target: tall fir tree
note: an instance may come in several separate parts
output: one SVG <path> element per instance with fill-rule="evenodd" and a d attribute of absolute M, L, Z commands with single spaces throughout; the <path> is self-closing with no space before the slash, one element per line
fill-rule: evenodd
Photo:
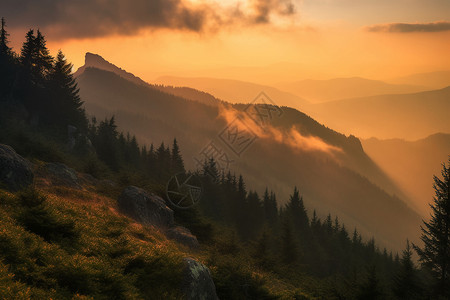
<path fill-rule="evenodd" d="M 0 55 L 10 56 L 12 55 L 12 51 L 10 47 L 8 46 L 9 42 L 8 37 L 10 36 L 9 35 L 6 30 L 6 22 L 4 18 L 2 16 L 1 21 L 0 41 Z"/>
<path fill-rule="evenodd" d="M 302 239 L 306 237 L 309 229 L 309 221 L 306 210 L 304 206 L 303 199 L 300 195 L 297 187 L 294 187 L 293 195 L 291 195 L 288 203 L 286 209 L 292 220 L 294 227 L 294 229 L 302 235 Z"/>
<path fill-rule="evenodd" d="M 8 37 L 10 36 L 6 30 L 6 23 L 4 18 L 1 19 L 0 44 L 0 101 L 4 100 L 7 96 L 11 94 L 12 88 L 16 73 L 15 62 L 15 58 L 11 48 L 8 46 L 9 42 Z"/>
<path fill-rule="evenodd" d="M 36 38 L 34 39 L 36 60 L 36 70 L 41 78 L 46 78 L 50 73 L 52 69 L 53 65 L 53 58 L 50 54 L 50 52 L 47 47 L 45 38 L 39 30 L 37 30 Z M 62 57 L 64 61 L 64 56 L 62 56 Z"/>
<path fill-rule="evenodd" d="M 423 226 L 421 226 L 423 247 L 414 246 L 420 258 L 420 262 L 431 271 L 436 281 L 435 288 L 436 296 L 446 297 L 450 298 L 450 156 L 447 166 L 443 163 L 441 172 L 442 179 L 434 175 L 434 185 L 435 195 L 433 203 L 430 206 L 432 210 L 432 215 L 430 221 L 423 221 Z"/>
<path fill-rule="evenodd" d="M 51 90 L 53 102 L 51 107 L 46 108 L 52 116 L 51 117 L 55 123 L 60 126 L 62 130 L 66 130 L 67 126 L 70 125 L 76 126 L 79 130 L 86 131 L 87 129 L 87 121 L 84 109 L 82 107 L 83 103 L 80 98 L 79 93 L 79 89 L 75 80 L 72 74 L 72 69 L 73 65 L 67 61 L 61 50 L 59 50 L 49 75 L 49 86 Z"/>
<path fill-rule="evenodd" d="M 185 173 L 185 169 L 184 164 L 179 147 L 176 139 L 174 139 L 173 143 L 171 156 L 172 166 L 172 172 L 175 173 Z"/>
<path fill-rule="evenodd" d="M 395 296 L 399 299 L 405 300 L 409 300 L 418 299 L 420 294 L 419 281 L 417 275 L 417 271 L 412 260 L 412 247 L 407 239 L 405 251 L 403 249 L 402 257 L 400 263 L 400 268 L 397 272 L 394 277 L 393 284 L 393 292 Z"/>

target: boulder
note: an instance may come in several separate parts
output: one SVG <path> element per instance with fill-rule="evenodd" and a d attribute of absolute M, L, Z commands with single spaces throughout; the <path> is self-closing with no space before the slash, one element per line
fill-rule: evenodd
<path fill-rule="evenodd" d="M 26 187 L 32 184 L 34 176 L 32 169 L 32 165 L 29 161 L 18 155 L 12 147 L 6 145 L 0 144 L 0 184 L 8 189 L 12 191 L 16 191 Z"/>
<path fill-rule="evenodd" d="M 134 186 L 130 186 L 125 188 L 118 200 L 119 207 L 122 212 L 131 217 L 142 224 L 159 226 L 168 228 L 173 226 L 174 222 L 174 215 L 172 210 L 166 205 L 164 200 L 160 197 L 150 193 L 140 188 Z"/>
<path fill-rule="evenodd" d="M 211 300 L 218 299 L 214 283 L 209 270 L 206 266 L 199 262 L 191 258 L 184 258 L 185 267 L 182 291 L 186 299 L 191 300 Z"/>
<path fill-rule="evenodd" d="M 76 189 L 82 189 L 79 180 L 77 173 L 74 169 L 72 169 L 61 163 L 48 163 L 45 165 L 45 169 L 50 176 L 49 176 L 52 183 L 54 185 L 64 186 Z"/>
<path fill-rule="evenodd" d="M 192 234 L 187 228 L 180 226 L 176 226 L 167 230 L 167 237 L 174 240 L 179 243 L 184 245 L 194 250 L 199 248 L 199 243 L 195 235 Z"/>

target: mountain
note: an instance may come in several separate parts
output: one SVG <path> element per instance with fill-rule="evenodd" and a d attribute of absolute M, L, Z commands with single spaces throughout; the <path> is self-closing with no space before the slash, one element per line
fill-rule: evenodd
<path fill-rule="evenodd" d="M 251 103 L 262 91 L 270 97 L 272 101 L 278 105 L 298 108 L 302 107 L 306 107 L 311 104 L 307 101 L 297 96 L 266 85 L 264 85 L 237 80 L 201 77 L 192 78 L 186 77 L 163 76 L 156 79 L 154 83 L 175 86 L 187 86 L 208 92 L 219 98 L 231 103 Z"/>
<path fill-rule="evenodd" d="M 128 80 L 138 85 L 149 86 L 158 89 L 167 93 L 175 95 L 210 105 L 216 105 L 221 101 L 210 94 L 187 87 L 177 87 L 161 85 L 152 85 L 146 82 L 140 78 L 126 71 L 107 61 L 99 55 L 87 52 L 85 56 L 85 64 L 77 70 L 74 74 L 75 78 L 81 75 L 86 69 L 91 67 L 112 72 L 123 78 Z"/>
<path fill-rule="evenodd" d="M 364 149 L 371 158 L 392 178 L 396 181 L 414 202 L 423 216 L 428 216 L 430 212 L 428 202 L 434 197 L 433 182 L 433 175 L 440 175 L 441 164 L 447 161 L 450 151 L 450 134 L 438 133 L 416 141 L 407 141 L 399 139 L 381 140 L 374 138 L 361 141 Z"/>
<path fill-rule="evenodd" d="M 375 137 L 383 139 L 400 138 L 411 140 L 419 139 L 438 132 L 450 133 L 450 122 L 448 116 L 450 109 L 450 87 L 442 89 L 411 94 L 391 95 L 380 95 L 376 96 L 347 99 L 316 104 L 312 110 L 312 115 L 317 119 L 331 127 L 339 131 L 365 138 Z"/>
<path fill-rule="evenodd" d="M 227 119 L 233 112 L 245 110 L 248 105 L 229 105 L 211 106 L 166 93 L 150 85 L 139 85 L 123 78 L 114 73 L 90 67 L 85 69 L 77 78 L 81 95 L 88 113 L 94 114 L 100 119 L 114 114 L 121 130 L 133 132 L 141 143 L 148 144 L 153 141 L 164 141 L 169 144 L 174 136 L 183 147 L 183 156 L 187 167 L 193 169 L 198 166 L 195 159 L 202 158 L 205 149 L 213 143 L 219 155 L 216 159 L 225 170 L 243 174 L 249 184 L 248 189 L 262 191 L 267 187 L 276 191 L 280 205 L 285 204 L 294 186 L 298 186 L 311 213 L 314 207 L 320 216 L 331 213 L 339 216 L 349 229 L 356 225 L 366 237 L 375 236 L 381 244 L 393 249 L 401 249 L 406 238 L 416 240 L 421 217 L 405 203 L 406 197 L 364 152 L 359 140 L 353 136 L 347 137 L 320 124 L 303 113 L 292 108 L 282 107 L 281 117 L 273 119 L 271 125 L 262 129 L 256 126 L 245 132 L 254 134 L 253 142 L 242 152 L 236 155 L 223 138 L 232 136 L 231 128 L 237 119 Z M 253 123 L 243 123 L 251 127 Z"/>
<path fill-rule="evenodd" d="M 286 82 L 275 85 L 280 89 L 305 98 L 312 102 L 321 102 L 342 99 L 371 96 L 383 94 L 400 94 L 417 92 L 426 90 L 426 88 L 420 86 L 391 84 L 381 81 L 373 80 L 357 77 L 351 78 L 338 78 L 326 80 L 310 80 L 312 79 L 292 82 Z"/>
<path fill-rule="evenodd" d="M 450 86 L 450 71 L 438 71 L 436 72 L 420 73 L 402 77 L 396 78 L 388 81 L 395 84 L 405 84 L 425 86 L 431 89 L 438 89 Z"/>

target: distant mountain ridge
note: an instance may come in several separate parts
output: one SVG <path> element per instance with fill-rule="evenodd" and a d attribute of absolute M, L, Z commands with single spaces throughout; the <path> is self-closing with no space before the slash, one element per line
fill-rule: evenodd
<path fill-rule="evenodd" d="M 400 94 L 417 92 L 426 90 L 427 88 L 421 86 L 392 84 L 377 80 L 372 80 L 359 77 L 353 77 L 351 78 L 337 78 L 326 80 L 311 80 L 311 79 L 292 82 L 288 82 L 277 84 L 276 86 L 281 89 L 305 98 L 312 102 L 320 102 L 351 98 L 372 96 L 386 94 Z"/>
<path fill-rule="evenodd" d="M 234 158 L 233 171 L 244 175 L 248 181 L 251 189 L 262 190 L 267 186 L 276 192 L 281 205 L 285 202 L 293 186 L 297 185 L 304 196 L 307 207 L 314 207 L 321 216 L 329 212 L 339 215 L 342 221 L 349 227 L 356 226 L 367 236 L 375 235 L 382 244 L 398 249 L 403 248 L 403 239 L 409 238 L 415 240 L 420 217 L 398 197 L 392 195 L 399 191 L 364 152 L 358 139 L 354 137 L 347 137 L 320 124 L 303 113 L 291 108 L 283 107 L 283 117 L 273 123 L 274 129 L 287 133 L 294 127 L 298 128 L 298 132 L 305 138 L 315 137 L 344 150 L 334 158 L 324 153 L 293 148 L 270 138 L 261 137 L 245 152 L 243 158 Z M 141 142 L 148 145 L 152 141 L 164 141 L 168 143 L 175 136 L 182 147 L 184 159 L 188 168 L 195 168 L 193 159 L 205 146 L 217 137 L 227 124 L 220 116 L 220 108 L 185 99 L 162 91 L 150 85 L 138 85 L 114 73 L 90 67 L 77 77 L 83 99 L 88 113 L 92 113 L 99 118 L 115 115 L 119 126 L 123 130 L 133 132 Z M 391 221 L 396 230 L 387 227 L 376 216 L 381 214 Z M 390 190 L 387 194 L 380 186 Z"/>
<path fill-rule="evenodd" d="M 410 140 L 417 140 L 438 132 L 450 133 L 450 123 L 449 119 L 450 103 L 450 86 L 442 89 L 409 94 L 387 95 L 381 95 L 339 100 L 315 104 L 311 111 L 312 116 L 331 127 L 341 132 L 353 134 L 363 138 L 376 137 L 384 139 L 395 138 L 401 137 Z"/>
<path fill-rule="evenodd" d="M 230 79 L 213 78 L 205 77 L 187 77 L 163 76 L 156 79 L 154 83 L 176 86 L 187 86 L 210 93 L 219 98 L 231 103 L 251 103 L 261 92 L 265 92 L 277 105 L 291 107 L 299 109 L 310 106 L 310 102 L 298 96 L 278 89 L 270 86 L 243 81 Z"/>
<path fill-rule="evenodd" d="M 450 85 L 450 70 L 445 71 L 441 71 L 422 73 L 414 74 L 397 78 L 389 80 L 389 82 L 396 84 L 408 84 L 425 86 L 434 89 L 440 89 Z"/>

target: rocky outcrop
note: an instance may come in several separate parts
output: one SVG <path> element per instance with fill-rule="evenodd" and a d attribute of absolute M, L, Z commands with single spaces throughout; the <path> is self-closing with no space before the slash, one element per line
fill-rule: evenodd
<path fill-rule="evenodd" d="M 34 176 L 32 169 L 32 165 L 29 161 L 18 155 L 12 147 L 6 145 L 0 144 L 0 184 L 9 190 L 16 191 L 26 187 L 32 184 Z"/>
<path fill-rule="evenodd" d="M 206 266 L 199 262 L 191 258 L 184 258 L 185 268 L 184 275 L 184 279 L 182 289 L 184 295 L 186 299 L 191 300 L 211 300 L 218 299 L 214 283 L 209 270 Z"/>
<path fill-rule="evenodd" d="M 167 228 L 174 226 L 174 215 L 172 210 L 168 207 L 166 205 L 163 199 L 140 188 L 134 186 L 130 186 L 125 188 L 118 200 L 119 207 L 122 212 L 131 217 L 142 224 L 159 226 Z"/>
<path fill-rule="evenodd" d="M 176 226 L 167 230 L 167 237 L 194 250 L 198 249 L 199 247 L 199 243 L 195 235 L 192 234 L 187 228 L 180 226 Z"/>
<path fill-rule="evenodd" d="M 45 166 L 45 170 L 48 174 L 52 184 L 60 186 L 64 186 L 76 189 L 82 189 L 79 180 L 77 173 L 74 169 L 72 169 L 61 163 L 47 163 Z"/>

